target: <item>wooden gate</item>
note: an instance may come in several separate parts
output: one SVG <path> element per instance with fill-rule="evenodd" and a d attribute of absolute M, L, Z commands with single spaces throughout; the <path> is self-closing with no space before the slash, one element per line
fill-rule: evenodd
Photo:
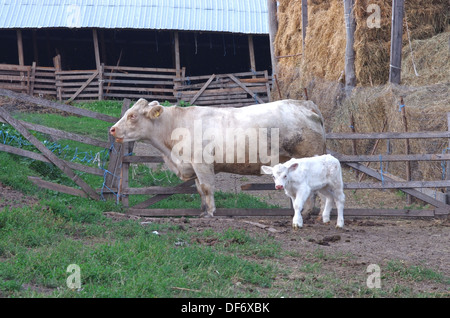
<path fill-rule="evenodd" d="M 178 101 L 183 100 L 188 102 L 192 105 L 207 106 L 238 107 L 256 104 L 266 103 L 271 101 L 270 90 L 271 92 L 271 79 L 266 71 L 261 71 L 257 72 L 252 72 L 229 74 L 215 74 L 204 76 L 195 76 L 182 78 L 176 88 L 176 96 Z"/>

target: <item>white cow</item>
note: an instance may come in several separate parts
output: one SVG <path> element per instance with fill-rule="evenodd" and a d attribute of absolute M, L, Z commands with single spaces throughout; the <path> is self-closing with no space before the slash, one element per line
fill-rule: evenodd
<path fill-rule="evenodd" d="M 215 173 L 222 172 L 259 175 L 261 166 L 265 164 L 273 165 L 294 158 L 309 157 L 325 153 L 325 132 L 322 116 L 317 106 L 311 101 L 286 100 L 237 108 L 200 107 L 196 106 L 186 107 L 171 106 L 163 107 L 156 101 L 149 102 L 144 99 L 139 99 L 110 130 L 110 134 L 119 142 L 126 142 L 140 140 L 149 143 L 160 151 L 166 164 L 181 179 L 185 181 L 195 179 L 197 188 L 202 200 L 203 216 L 213 216 L 215 211 L 214 193 Z"/>
<path fill-rule="evenodd" d="M 334 201 L 337 208 L 338 215 L 336 227 L 342 228 L 344 225 L 343 211 L 345 200 L 340 162 L 334 157 L 330 155 L 323 155 L 309 158 L 296 159 L 292 159 L 282 164 L 278 164 L 273 167 L 267 166 L 262 166 L 261 171 L 266 174 L 272 174 L 275 184 L 275 188 L 280 190 L 284 189 L 286 194 L 291 198 L 295 212 L 293 220 L 293 228 L 296 229 L 303 226 L 303 221 L 301 213 L 304 206 L 305 202 L 312 193 L 317 191 L 320 195 L 326 198 L 325 204 L 322 215 L 324 224 L 330 221 L 330 212 Z"/>

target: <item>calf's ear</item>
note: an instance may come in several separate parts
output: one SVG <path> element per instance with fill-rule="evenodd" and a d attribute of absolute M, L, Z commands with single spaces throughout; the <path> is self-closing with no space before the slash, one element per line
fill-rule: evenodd
<path fill-rule="evenodd" d="M 288 172 L 291 172 L 296 170 L 298 166 L 298 163 L 296 163 L 292 164 L 288 169 Z"/>
<path fill-rule="evenodd" d="M 164 107 L 160 105 L 156 105 L 158 106 L 151 107 L 145 114 L 148 118 L 152 119 L 156 119 L 156 118 L 160 117 L 164 110 Z"/>
<path fill-rule="evenodd" d="M 263 166 L 265 165 L 261 166 L 261 173 L 264 174 L 272 174 L 273 168 L 269 166 Z"/>

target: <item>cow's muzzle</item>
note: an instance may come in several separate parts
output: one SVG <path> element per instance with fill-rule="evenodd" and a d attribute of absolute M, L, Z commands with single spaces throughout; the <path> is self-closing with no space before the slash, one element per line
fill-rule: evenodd
<path fill-rule="evenodd" d="M 123 138 L 120 138 L 116 136 L 116 129 L 115 127 L 111 127 L 109 133 L 110 131 L 110 135 L 114 137 L 115 137 L 115 141 L 119 143 L 123 143 Z"/>
<path fill-rule="evenodd" d="M 278 190 L 283 190 L 283 185 L 277 185 L 274 187 Z"/>

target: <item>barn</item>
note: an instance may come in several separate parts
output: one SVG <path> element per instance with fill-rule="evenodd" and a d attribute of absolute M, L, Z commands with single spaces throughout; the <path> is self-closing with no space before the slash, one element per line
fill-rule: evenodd
<path fill-rule="evenodd" d="M 270 76 L 272 70 L 269 45 L 267 0 L 222 0 L 218 1 L 202 0 L 135 0 L 131 1 L 119 0 L 34 0 L 24 1 L 0 0 L 0 40 L 3 48 L 0 52 L 0 87 L 34 95 L 47 96 L 65 101 L 92 99 L 155 97 L 172 102 L 183 100 L 208 105 L 213 100 L 221 100 L 220 105 L 230 103 L 241 105 L 269 100 Z M 234 100 L 228 103 L 219 89 L 230 93 Z M 202 94 L 193 99 L 203 87 Z"/>

